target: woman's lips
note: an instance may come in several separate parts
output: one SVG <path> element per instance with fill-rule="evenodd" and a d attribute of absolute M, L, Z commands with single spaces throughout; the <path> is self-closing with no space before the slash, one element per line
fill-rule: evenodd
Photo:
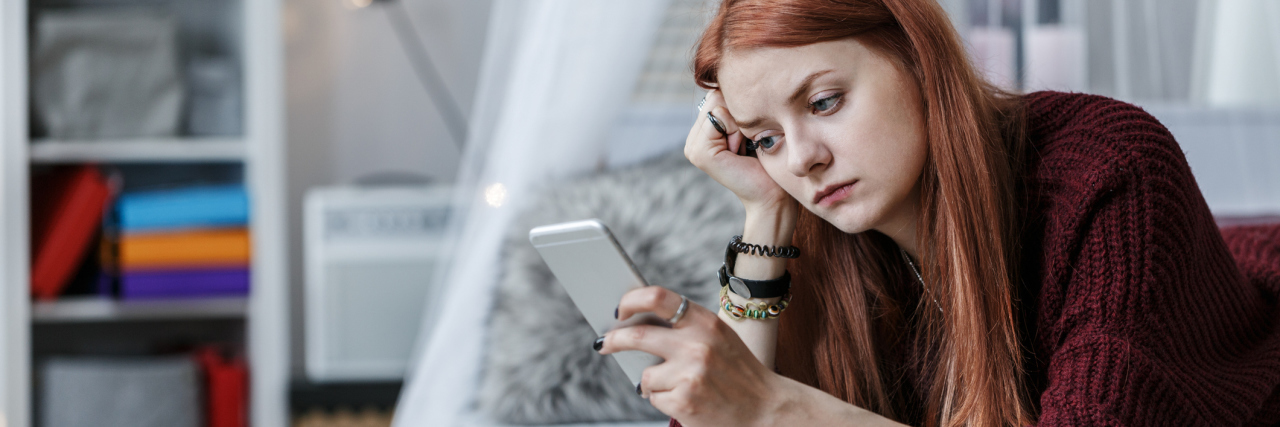
<path fill-rule="evenodd" d="M 836 188 L 829 193 L 819 198 L 816 203 L 818 206 L 827 207 L 847 197 L 850 193 L 856 181 L 855 181 Z"/>

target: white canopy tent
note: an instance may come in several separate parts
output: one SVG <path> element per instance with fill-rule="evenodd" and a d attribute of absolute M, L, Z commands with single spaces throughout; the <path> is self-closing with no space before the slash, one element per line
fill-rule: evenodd
<path fill-rule="evenodd" d="M 668 2 L 664 0 L 605 2 L 586 0 L 495 0 L 470 132 L 456 184 L 458 213 L 451 221 L 457 243 L 453 258 L 436 283 L 447 284 L 428 314 L 415 364 L 401 397 L 394 425 L 400 427 L 434 425 L 483 425 L 471 413 L 483 356 L 484 328 L 493 296 L 500 244 L 512 220 L 535 187 L 549 179 L 592 170 L 605 163 L 613 127 L 626 107 Z"/>

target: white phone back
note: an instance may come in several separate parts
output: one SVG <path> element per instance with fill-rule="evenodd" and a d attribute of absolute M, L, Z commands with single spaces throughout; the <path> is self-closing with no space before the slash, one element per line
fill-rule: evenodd
<path fill-rule="evenodd" d="M 619 325 L 612 315 L 621 298 L 627 291 L 647 285 L 623 250 L 603 223 L 598 220 L 592 219 L 537 227 L 530 231 L 529 239 L 597 335 L 602 335 Z M 661 362 L 662 358 L 638 351 L 624 351 L 612 355 L 633 384 L 638 384 L 645 368 Z"/>

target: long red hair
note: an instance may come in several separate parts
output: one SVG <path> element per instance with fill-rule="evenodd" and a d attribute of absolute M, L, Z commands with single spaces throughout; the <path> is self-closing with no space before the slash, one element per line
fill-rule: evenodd
<path fill-rule="evenodd" d="M 946 426 L 1033 425 L 1033 403 L 1026 390 L 1015 303 L 1017 276 L 1017 199 L 1015 182 L 1024 144 L 1025 117 L 1017 97 L 989 85 L 976 73 L 944 11 L 933 0 L 724 0 L 701 38 L 694 59 L 695 79 L 705 88 L 716 87 L 719 62 L 726 51 L 764 47 L 792 47 L 852 37 L 895 60 L 917 83 L 924 112 L 928 153 L 921 179 L 921 213 L 917 231 L 924 288 L 911 317 L 901 290 L 916 286 L 893 240 L 873 231 L 848 235 L 807 210 L 801 213 L 793 240 L 806 254 L 788 265 L 794 280 L 792 305 L 780 323 L 777 363 L 781 373 L 816 387 L 846 401 L 900 421 Z M 900 380 L 902 369 L 917 369 L 925 380 L 918 387 Z M 925 356 L 904 364 L 899 356 L 903 347 Z M 915 389 L 922 402 L 906 402 L 907 388 Z"/>

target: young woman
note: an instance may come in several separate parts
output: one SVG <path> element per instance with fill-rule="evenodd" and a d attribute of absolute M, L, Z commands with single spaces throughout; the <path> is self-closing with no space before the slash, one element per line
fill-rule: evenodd
<path fill-rule="evenodd" d="M 1019 97 L 996 89 L 977 76 L 945 14 L 933 0 L 724 0 L 697 48 L 694 70 L 699 84 L 710 89 L 684 149 L 689 160 L 740 197 L 747 215 L 740 244 L 731 245 L 722 276 L 728 277 L 718 313 L 690 304 L 678 294 L 656 287 L 633 291 L 620 300 L 619 318 L 646 311 L 673 318 L 673 329 L 642 326 L 613 331 L 596 347 L 603 353 L 642 349 L 667 361 L 646 370 L 639 390 L 653 405 L 687 426 L 1002 425 L 1272 425 L 1280 422 L 1280 227 L 1264 227 L 1234 233 L 1256 244 L 1243 253 L 1223 240 L 1178 146 L 1166 129 L 1137 107 L 1097 96 L 1042 92 Z M 784 256 L 793 243 L 801 253 L 792 260 Z"/>

